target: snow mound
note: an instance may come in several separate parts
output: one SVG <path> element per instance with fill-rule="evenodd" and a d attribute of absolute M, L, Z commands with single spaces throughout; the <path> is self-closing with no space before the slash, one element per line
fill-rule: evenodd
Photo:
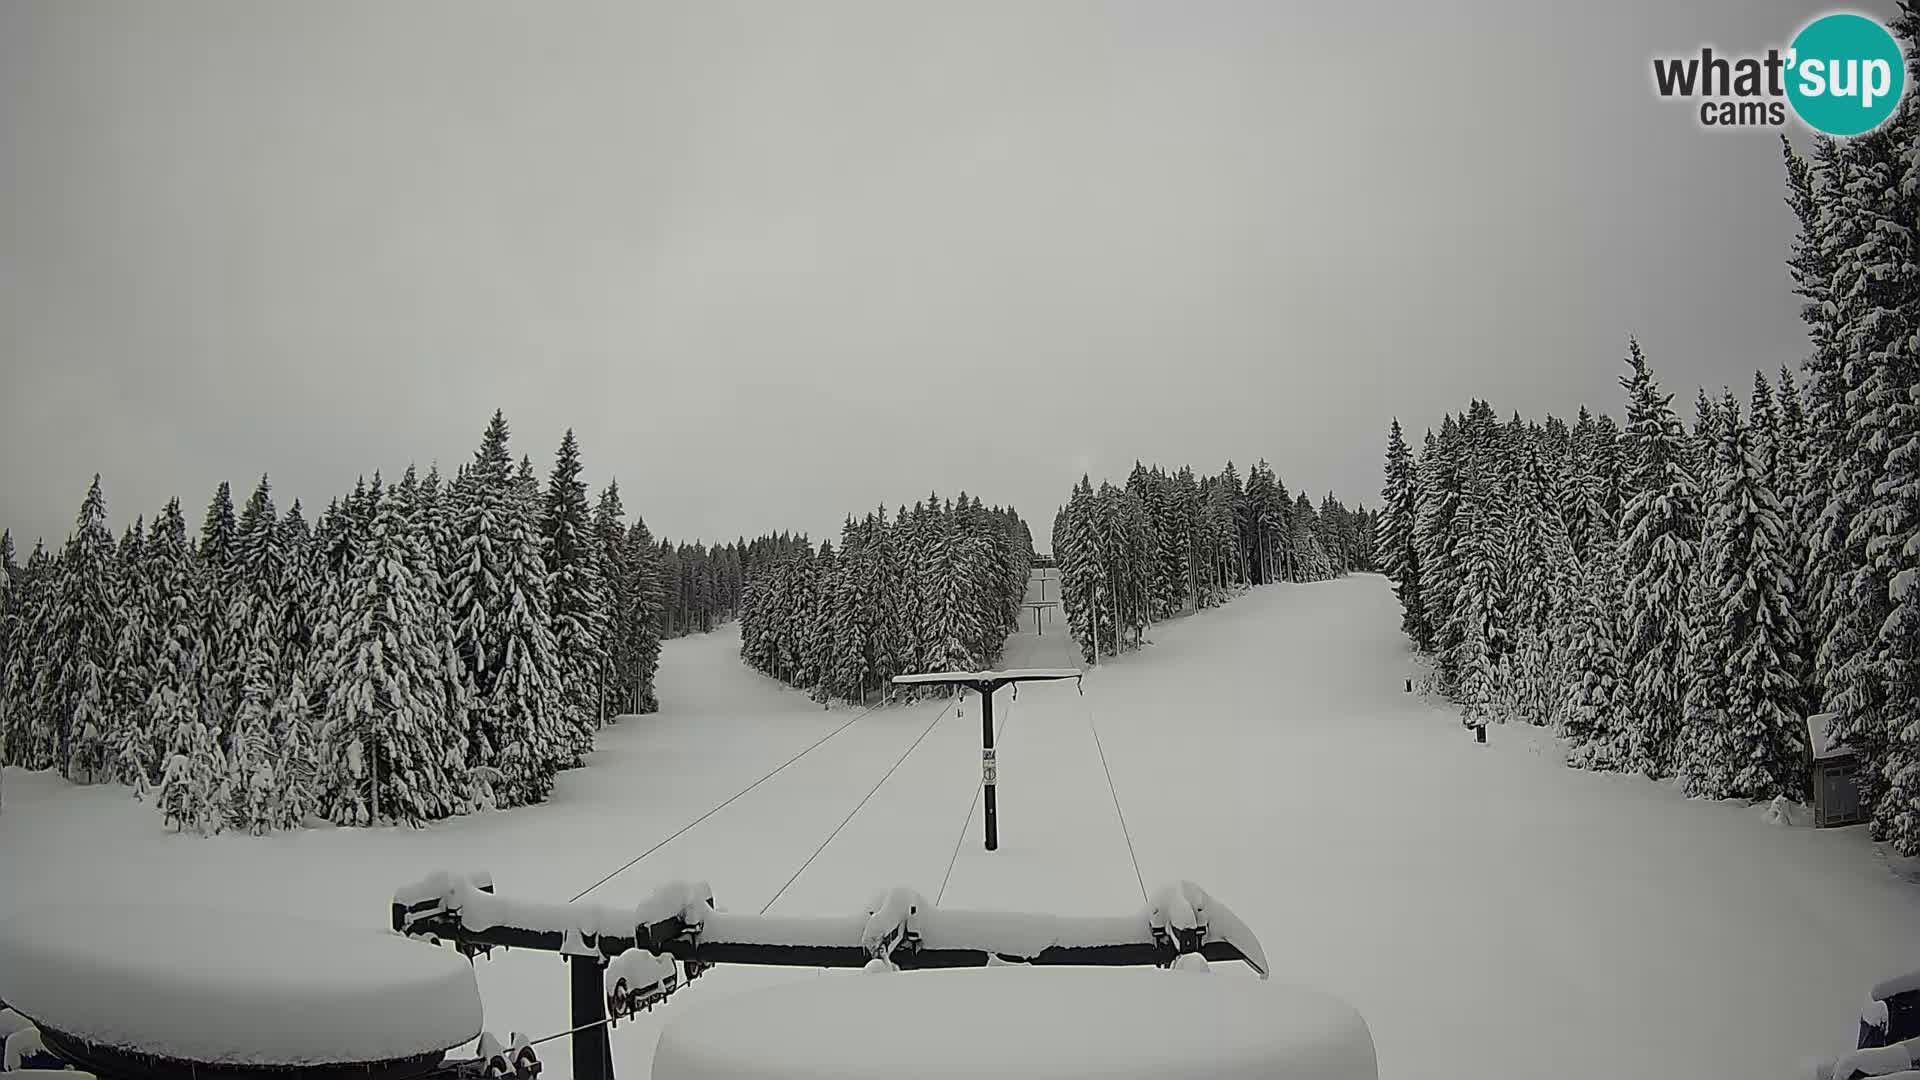
<path fill-rule="evenodd" d="M 442 1052 L 474 1039 L 481 1032 L 482 1006 L 471 965 L 455 953 L 372 928 L 364 930 L 261 912 L 229 912 L 186 906 L 65 903 L 20 911 L 0 923 L 0 999 L 42 1028 L 106 1046 L 201 1063 L 270 1066 L 383 1061 Z"/>
<path fill-rule="evenodd" d="M 1810 809 L 1781 795 L 1774 798 L 1768 805 L 1763 815 L 1765 820 L 1770 824 L 1788 827 L 1800 827 L 1812 824 L 1812 814 Z"/>
<path fill-rule="evenodd" d="M 807 1080 L 914 1077 L 941 1080 L 987 1076 L 1039 1080 L 1071 1077 L 1310 1080 L 1378 1080 L 1374 1043 L 1365 1022 L 1353 1008 L 1324 994 L 1285 984 L 1196 971 L 1008 967 L 898 973 L 885 978 L 831 976 L 713 999 L 677 1015 L 663 1028 L 652 1064 L 653 1080 Z"/>
<path fill-rule="evenodd" d="M 45 1054 L 45 1046 L 38 1030 L 30 1025 L 18 1029 L 8 1034 L 4 1041 L 4 1052 L 0 1054 L 0 1069 L 10 1074 L 22 1071 L 24 1061 Z"/>
<path fill-rule="evenodd" d="M 1858 1073 L 1876 1077 L 1910 1076 L 1915 1066 L 1920 1064 L 1920 1038 L 1883 1047 L 1865 1048 L 1847 1052 L 1839 1058 L 1832 1072 L 1833 1080 L 1848 1080 Z"/>

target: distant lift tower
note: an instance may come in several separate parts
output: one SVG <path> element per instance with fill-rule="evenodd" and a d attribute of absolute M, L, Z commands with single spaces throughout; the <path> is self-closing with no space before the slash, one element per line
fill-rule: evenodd
<path fill-rule="evenodd" d="M 1077 669 L 1021 669 L 1002 671 L 923 673 L 896 676 L 892 681 L 897 685 L 954 685 L 977 692 L 981 700 L 983 732 L 983 768 L 985 847 L 989 852 L 997 849 L 996 770 L 994 739 L 993 695 L 1002 686 L 1027 681 L 1081 680 L 1082 672 Z"/>

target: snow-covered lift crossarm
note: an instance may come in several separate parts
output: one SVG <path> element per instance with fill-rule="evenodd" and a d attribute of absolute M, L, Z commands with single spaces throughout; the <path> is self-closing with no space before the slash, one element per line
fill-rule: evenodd
<path fill-rule="evenodd" d="M 993 704 L 994 693 L 1003 686 L 1028 681 L 1054 681 L 1073 679 L 1078 687 L 1083 674 L 1080 670 L 1069 668 L 1000 670 L 996 671 L 919 673 L 896 676 L 892 681 L 897 685 L 954 685 L 977 692 L 981 701 L 983 733 L 982 753 L 985 848 L 991 852 L 998 847 L 996 788 L 997 763 L 995 758 Z"/>
<path fill-rule="evenodd" d="M 452 945 L 471 956 L 495 947 L 524 948 L 611 959 L 637 948 L 690 964 L 695 975 L 716 964 L 859 969 L 879 958 L 900 969 L 971 967 L 1002 963 L 1091 966 L 1170 966 L 1183 954 L 1198 954 L 1214 962 L 1242 961 L 1264 977 L 1269 967 L 1257 938 L 1229 908 L 1189 881 L 1161 888 L 1150 907 L 1124 916 L 1082 916 L 937 908 L 911 889 L 896 888 L 879 893 L 866 911 L 840 916 L 776 916 L 718 911 L 705 884 L 673 883 L 633 907 L 523 902 L 496 895 L 484 875 L 468 878 L 441 873 L 396 892 L 392 911 L 393 929 L 408 936 Z"/>
<path fill-rule="evenodd" d="M 523 902 L 494 894 L 489 876 L 439 873 L 395 892 L 391 927 L 402 935 L 453 946 L 470 957 L 497 947 L 536 949 L 566 954 L 572 977 L 572 1024 L 576 1030 L 649 1008 L 715 964 L 859 969 L 874 966 L 903 970 L 1022 964 L 1040 966 L 1172 966 L 1194 955 L 1212 962 L 1242 961 L 1264 978 L 1270 970 L 1258 940 L 1231 910 L 1189 881 L 1162 888 L 1147 908 L 1129 915 L 1076 917 L 1031 913 L 943 909 L 929 905 L 911 888 L 880 892 L 864 912 L 822 917 L 771 916 L 720 911 L 707 885 L 681 882 L 664 886 L 634 907 Z M 602 1025 L 574 1037 L 574 1076 L 584 1079 L 612 1076 L 606 1029 Z M 683 979 L 674 962 L 686 965 Z"/>

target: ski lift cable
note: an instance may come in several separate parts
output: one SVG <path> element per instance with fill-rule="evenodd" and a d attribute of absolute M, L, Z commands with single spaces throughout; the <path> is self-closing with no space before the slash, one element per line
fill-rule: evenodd
<path fill-rule="evenodd" d="M 609 1017 L 603 1019 L 567 1029 L 534 1039 L 529 1040 L 526 1045 L 531 1046 L 539 1045 L 560 1038 L 574 1035 L 610 1024 L 613 1018 Z"/>
<path fill-rule="evenodd" d="M 1136 852 L 1102 743 L 1099 735 L 1092 710 L 1083 693 L 1081 699 L 1082 708 L 1086 715 L 1090 732 L 1092 733 L 1126 844 L 1143 900 L 1151 908 L 1152 902 L 1144 885 L 1144 879 L 1139 866 Z"/>
<path fill-rule="evenodd" d="M 969 833 L 973 815 L 977 807 L 984 784 L 984 776 L 976 779 L 975 789 L 944 875 L 935 902 L 936 906 L 941 902 L 957 861 L 957 856 Z M 994 742 L 998 747 L 1001 743 L 1004 730 L 1010 718 L 1012 704 L 1009 704 L 996 729 Z M 1018 684 L 1014 683 L 1012 687 L 1016 701 Z"/>
<path fill-rule="evenodd" d="M 957 694 L 949 702 L 933 719 L 913 742 L 823 841 L 786 882 L 760 910 L 759 914 L 764 915 L 771 907 L 839 834 L 922 742 L 933 729 L 962 698 L 964 694 Z"/>
<path fill-rule="evenodd" d="M 885 704 L 884 700 L 857 714 L 747 786 L 631 859 L 570 899 L 569 903 L 577 902 L 656 851 L 682 836 L 799 760 L 860 720 L 870 715 Z"/>

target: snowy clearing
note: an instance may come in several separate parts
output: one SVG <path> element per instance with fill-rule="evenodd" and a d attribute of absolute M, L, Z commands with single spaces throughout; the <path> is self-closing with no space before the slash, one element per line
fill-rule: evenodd
<path fill-rule="evenodd" d="M 588 895 L 595 904 L 634 904 L 676 877 L 709 881 L 721 908 L 782 914 L 855 914 L 881 888 L 907 885 L 943 906 L 1118 916 L 1144 905 L 1143 893 L 1188 878 L 1230 906 L 1260 938 L 1277 980 L 1323 990 L 1354 1005 L 1372 1031 L 1382 1078 L 1539 1077 L 1666 1076 L 1748 1078 L 1792 1075 L 1801 1059 L 1845 1048 L 1871 986 L 1920 965 L 1920 889 L 1892 874 L 1858 828 L 1824 831 L 1769 824 L 1764 807 L 1693 802 L 1646 780 L 1563 769 L 1555 740 L 1537 728 L 1496 728 L 1476 747 L 1451 710 L 1401 691 L 1413 668 L 1385 580 L 1365 577 L 1260 588 L 1222 609 L 1153 629 L 1154 645 L 1089 672 L 1081 697 L 1070 683 L 1032 685 L 997 700 L 1000 851 L 980 850 L 978 704 L 932 703 L 874 712 Z M 161 833 L 157 816 L 116 788 L 77 789 L 49 775 L 7 771 L 0 835 L 0 917 L 37 903 L 101 897 L 242 907 L 361 927 L 384 927 L 393 890 L 434 870 L 490 870 L 503 895 L 564 902 L 860 713 L 820 707 L 741 666 L 731 631 L 666 643 L 659 680 L 662 712 L 605 731 L 589 768 L 563 773 L 549 805 L 451 820 L 431 829 L 328 829 L 204 840 Z M 556 956 L 514 953 L 479 962 L 488 1030 L 544 1035 L 567 1027 L 564 966 Z M 660 1023 L 719 995 L 778 982 L 863 975 L 722 968 L 611 1036 L 621 1076 L 645 1076 Z M 1073 665 L 1058 618 L 1039 639 L 1026 623 L 1001 667 Z M 564 1042 L 542 1046 L 548 1076 L 568 1075 Z M 1215 978 L 1247 978 L 1236 965 L 1214 965 Z M 1107 780 L 1109 769 L 1128 827 L 1123 833 Z"/>

